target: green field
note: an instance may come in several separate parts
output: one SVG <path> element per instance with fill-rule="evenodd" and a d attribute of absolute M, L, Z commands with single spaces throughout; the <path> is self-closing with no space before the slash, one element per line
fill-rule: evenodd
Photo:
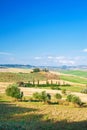
<path fill-rule="evenodd" d="M 39 102 L 12 102 L 14 101 L 10 98 L 4 95 L 0 95 L 0 130 L 77 130 L 75 129 L 83 130 L 87 130 L 87 108 L 77 108 L 73 106 L 69 106 L 59 105 L 58 104 L 54 105 L 50 105 Z"/>
<path fill-rule="evenodd" d="M 76 83 L 83 84 L 87 84 L 87 79 L 83 78 L 78 77 L 80 76 L 74 76 L 66 75 L 62 75 L 61 74 L 60 79 L 71 82 Z"/>
<path fill-rule="evenodd" d="M 87 78 L 87 71 L 77 70 L 60 70 L 62 71 L 58 71 L 65 74 L 69 74 L 78 76 Z"/>

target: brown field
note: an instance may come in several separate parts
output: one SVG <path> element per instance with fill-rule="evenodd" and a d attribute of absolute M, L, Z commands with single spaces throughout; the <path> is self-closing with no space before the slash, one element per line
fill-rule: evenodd
<path fill-rule="evenodd" d="M 15 68 L 0 68 L 0 72 L 6 72 L 19 73 L 29 73 L 33 70 L 30 69 L 27 69 Z"/>

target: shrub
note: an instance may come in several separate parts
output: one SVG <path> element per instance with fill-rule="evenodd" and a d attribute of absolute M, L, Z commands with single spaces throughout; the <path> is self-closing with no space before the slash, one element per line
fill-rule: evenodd
<path fill-rule="evenodd" d="M 6 90 L 6 95 L 9 96 L 13 97 L 17 99 L 22 99 L 23 95 L 23 91 L 22 93 L 18 87 L 18 85 L 14 84 L 9 86 L 8 86 Z"/>
<path fill-rule="evenodd" d="M 66 94 L 66 89 L 62 89 L 62 94 Z"/>
<path fill-rule="evenodd" d="M 55 93 L 55 98 L 57 99 L 61 99 L 62 98 L 61 94 L 57 93 L 56 95 Z"/>
<path fill-rule="evenodd" d="M 35 68 L 34 67 L 33 72 L 40 72 L 40 69 L 39 68 Z"/>
<path fill-rule="evenodd" d="M 50 101 L 51 97 L 52 96 L 44 91 L 40 92 L 42 93 L 35 92 L 33 95 L 34 98 L 40 101 L 46 102 Z"/>
<path fill-rule="evenodd" d="M 80 105 L 81 105 L 81 101 L 79 97 L 74 95 L 68 95 L 66 100 L 73 103 Z"/>
<path fill-rule="evenodd" d="M 79 104 L 77 105 L 81 105 L 81 101 L 79 97 L 75 96 L 73 96 L 71 101 L 74 103 Z"/>
<path fill-rule="evenodd" d="M 18 84 L 17 85 L 20 87 L 24 87 L 25 85 L 25 83 L 21 81 L 16 83 Z"/>
<path fill-rule="evenodd" d="M 72 100 L 73 95 L 71 93 L 69 96 L 68 94 L 66 100 L 69 102 L 73 101 Z"/>
<path fill-rule="evenodd" d="M 47 93 L 44 91 L 42 91 L 41 94 L 41 100 L 45 102 L 47 102 L 51 99 L 51 95 Z"/>
<path fill-rule="evenodd" d="M 82 90 L 81 93 L 83 93 L 87 94 L 87 88 L 86 88 Z"/>
<path fill-rule="evenodd" d="M 35 92 L 34 94 L 33 92 L 33 97 L 37 100 L 41 100 L 41 94 L 37 92 Z"/>

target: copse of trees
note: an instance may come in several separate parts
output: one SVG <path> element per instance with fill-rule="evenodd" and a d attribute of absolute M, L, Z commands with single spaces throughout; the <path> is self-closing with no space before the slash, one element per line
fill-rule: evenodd
<path fill-rule="evenodd" d="M 66 100 L 69 102 L 71 102 L 75 104 L 81 105 L 82 103 L 79 97 L 71 94 L 67 96 Z"/>
<path fill-rule="evenodd" d="M 37 92 L 33 93 L 33 98 L 37 100 L 42 101 L 46 103 L 49 103 L 51 99 L 51 95 L 48 93 L 45 92 L 47 91 L 43 91 L 40 93 Z"/>
<path fill-rule="evenodd" d="M 9 85 L 6 89 L 6 95 L 9 96 L 10 96 L 18 100 L 18 99 L 22 100 L 23 94 L 24 93 L 19 90 L 21 89 L 19 89 L 17 84 L 12 84 L 14 85 Z"/>
<path fill-rule="evenodd" d="M 39 68 L 35 68 L 34 67 L 33 72 L 40 72 L 40 69 Z"/>

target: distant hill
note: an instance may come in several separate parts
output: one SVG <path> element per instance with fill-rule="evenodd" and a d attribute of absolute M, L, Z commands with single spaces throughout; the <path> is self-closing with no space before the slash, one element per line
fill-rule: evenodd
<path fill-rule="evenodd" d="M 29 65 L 16 64 L 0 64 L 0 68 L 26 68 L 24 69 L 29 68 L 35 68 L 35 66 Z"/>
<path fill-rule="evenodd" d="M 25 68 L 25 69 L 29 68 L 27 69 L 32 68 L 42 68 L 40 69 L 46 68 L 50 70 L 55 70 L 59 69 L 66 70 L 82 70 L 80 69 L 85 70 L 87 70 L 87 65 L 83 65 L 71 66 L 66 65 L 58 66 L 36 66 L 30 65 L 16 64 L 0 64 L 0 68 Z"/>

